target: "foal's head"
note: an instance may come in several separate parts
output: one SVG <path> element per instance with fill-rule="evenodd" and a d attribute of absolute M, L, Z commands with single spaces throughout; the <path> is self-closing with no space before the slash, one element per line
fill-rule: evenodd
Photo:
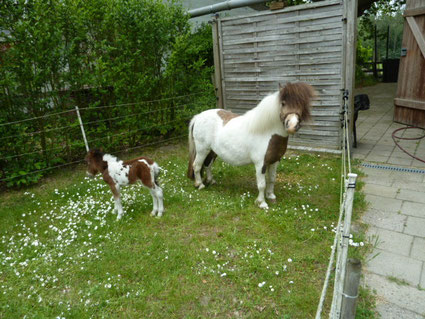
<path fill-rule="evenodd" d="M 315 90 L 308 84 L 300 82 L 294 83 L 288 83 L 283 88 L 280 84 L 279 97 L 280 95 L 281 105 L 280 118 L 284 125 L 288 133 L 293 134 L 301 127 L 301 122 L 310 120 L 311 116 L 310 111 L 310 101 L 315 95 Z"/>
<path fill-rule="evenodd" d="M 88 152 L 85 158 L 86 161 L 88 165 L 87 172 L 88 177 L 93 177 L 100 172 L 103 172 L 107 167 L 107 163 L 103 161 L 103 157 L 104 153 L 101 151 L 97 149 L 93 149 Z"/>

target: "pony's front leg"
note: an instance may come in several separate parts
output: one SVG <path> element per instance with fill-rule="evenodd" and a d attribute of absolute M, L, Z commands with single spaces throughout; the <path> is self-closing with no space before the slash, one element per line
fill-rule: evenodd
<path fill-rule="evenodd" d="M 268 209 L 268 205 L 265 201 L 265 197 L 264 195 L 266 187 L 266 177 L 264 173 L 262 173 L 262 163 L 255 166 L 256 170 L 256 177 L 259 194 L 255 202 L 260 208 L 264 209 Z"/>
<path fill-rule="evenodd" d="M 274 193 L 274 188 L 276 177 L 276 172 L 279 161 L 275 163 L 270 165 L 269 166 L 266 173 L 267 177 L 266 188 L 266 198 L 274 202 L 276 201 L 276 197 Z"/>

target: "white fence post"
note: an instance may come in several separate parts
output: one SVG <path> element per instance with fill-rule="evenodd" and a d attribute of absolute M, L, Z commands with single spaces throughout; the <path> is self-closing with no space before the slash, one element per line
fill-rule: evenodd
<path fill-rule="evenodd" d="M 87 153 L 89 150 L 88 142 L 87 141 L 83 124 L 80 114 L 78 106 L 75 106 L 76 112 L 79 120 L 80 126 L 82 133 L 83 138 L 85 145 Z"/>
<path fill-rule="evenodd" d="M 335 319 L 340 319 L 341 317 L 342 295 L 343 297 L 344 284 L 349 243 L 352 213 L 354 195 L 356 184 L 357 174 L 349 173 L 346 194 L 345 204 L 344 211 L 345 209 L 344 225 L 342 233 L 341 244 L 341 254 L 339 259 L 340 263 L 336 265 L 335 285 L 334 290 L 334 296 L 330 316 L 330 318 Z"/>

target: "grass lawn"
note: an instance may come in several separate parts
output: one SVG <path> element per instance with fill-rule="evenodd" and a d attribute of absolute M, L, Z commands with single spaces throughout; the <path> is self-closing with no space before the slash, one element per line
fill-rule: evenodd
<path fill-rule="evenodd" d="M 260 210 L 254 203 L 257 193 L 253 166 L 232 167 L 217 159 L 213 169 L 217 183 L 200 191 L 194 189 L 192 181 L 185 177 L 187 166 L 187 148 L 185 142 L 136 154 L 152 156 L 163 169 L 160 182 L 164 190 L 166 212 L 161 219 L 151 217 L 152 199 L 147 190 L 135 185 L 123 189 L 123 206 L 126 213 L 121 221 L 117 222 L 113 210 L 112 194 L 101 178 L 86 179 L 84 166 L 62 171 L 39 185 L 22 191 L 7 192 L 0 195 L 0 318 L 163 318 L 313 318 L 317 307 L 329 257 L 339 210 L 340 160 L 338 156 L 288 153 L 279 165 L 276 187 L 277 202 L 266 211 Z"/>

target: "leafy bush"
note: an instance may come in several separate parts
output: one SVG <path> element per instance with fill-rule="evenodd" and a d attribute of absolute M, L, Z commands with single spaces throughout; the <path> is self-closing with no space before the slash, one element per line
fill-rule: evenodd
<path fill-rule="evenodd" d="M 188 16 L 176 1 L 166 2 L 159 0 L 50 0 L 3 0 L 0 4 L 0 14 L 2 21 L 0 28 L 0 155 L 0 180 L 7 181 L 9 187 L 36 182 L 48 170 L 29 175 L 27 173 L 37 170 L 43 170 L 58 164 L 69 163 L 83 158 L 85 151 L 78 120 L 74 109 L 75 105 L 80 108 L 90 147 L 102 146 L 110 152 L 138 146 L 182 133 L 190 116 L 199 110 L 214 106 L 214 93 L 211 83 L 212 61 L 212 45 L 211 28 L 206 24 L 191 34 Z"/>

